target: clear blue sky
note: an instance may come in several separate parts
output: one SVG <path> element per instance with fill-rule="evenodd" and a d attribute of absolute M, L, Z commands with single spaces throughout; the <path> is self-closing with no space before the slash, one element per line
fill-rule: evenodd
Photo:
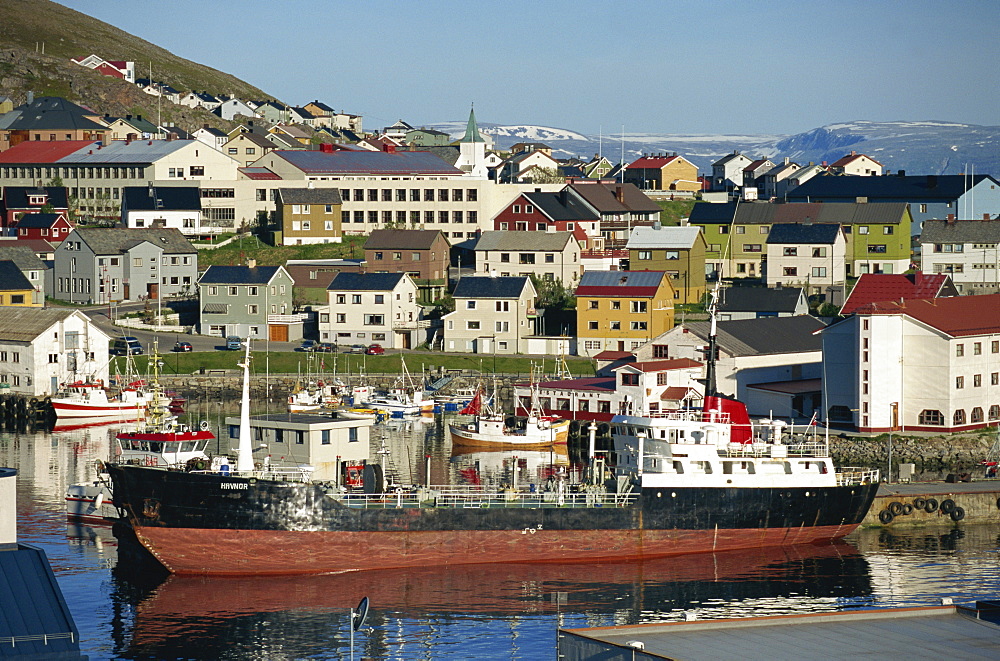
<path fill-rule="evenodd" d="M 466 119 L 471 101 L 481 122 L 553 126 L 590 134 L 626 132 L 685 133 L 794 133 L 839 121 L 941 120 L 1000 126 L 1000 70 L 995 61 L 1000 24 L 998 0 L 686 1 L 597 2 L 589 0 L 422 1 L 258 0 L 62 0 L 65 5 L 105 21 L 182 56 L 232 74 L 295 106 L 319 99 L 337 109 L 364 115 L 364 127 L 374 130 L 401 118 L 414 125 Z"/>

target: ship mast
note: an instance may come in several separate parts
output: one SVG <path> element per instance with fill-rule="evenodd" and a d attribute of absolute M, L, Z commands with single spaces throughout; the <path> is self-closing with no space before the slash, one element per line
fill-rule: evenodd
<path fill-rule="evenodd" d="M 710 323 L 710 330 L 708 340 L 708 345 L 705 351 L 706 369 L 704 382 L 705 388 L 704 397 L 714 397 L 718 395 L 716 377 L 717 339 L 717 307 L 719 291 L 718 281 L 715 287 L 711 294 L 709 305 Z"/>
<path fill-rule="evenodd" d="M 249 394 L 250 378 L 249 374 L 250 356 L 250 341 L 249 336 L 245 341 L 246 345 L 244 361 L 238 365 L 243 368 L 243 376 L 242 393 L 240 405 L 240 416 L 239 437 L 236 470 L 240 472 L 251 472 L 255 469 L 252 453 Z"/>

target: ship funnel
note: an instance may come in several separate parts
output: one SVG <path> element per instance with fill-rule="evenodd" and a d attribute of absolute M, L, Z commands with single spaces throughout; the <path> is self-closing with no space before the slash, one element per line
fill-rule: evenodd
<path fill-rule="evenodd" d="M 250 341 L 249 336 L 245 341 L 245 356 L 243 361 L 240 365 L 243 369 L 243 379 L 240 412 L 239 439 L 236 470 L 240 472 L 250 472 L 254 470 L 254 463 L 252 453 L 250 418 L 250 400 L 249 396 L 250 376 L 249 372 L 250 358 Z"/>

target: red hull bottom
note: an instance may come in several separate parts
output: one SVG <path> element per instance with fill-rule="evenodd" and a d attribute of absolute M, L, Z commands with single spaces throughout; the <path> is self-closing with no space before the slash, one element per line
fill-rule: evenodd
<path fill-rule="evenodd" d="M 806 544 L 838 539 L 850 533 L 857 525 L 759 529 L 702 530 L 633 530 L 555 531 L 526 529 L 519 531 L 352 532 L 227 530 L 144 527 L 135 531 L 139 540 L 171 572 L 184 575 L 279 575 L 332 573 L 363 570 L 466 564 L 496 563 L 501 557 L 504 563 L 585 562 L 645 559 L 690 554 Z"/>

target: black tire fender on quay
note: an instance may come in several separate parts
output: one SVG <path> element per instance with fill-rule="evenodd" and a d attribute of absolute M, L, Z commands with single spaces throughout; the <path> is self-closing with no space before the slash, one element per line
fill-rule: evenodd
<path fill-rule="evenodd" d="M 949 514 L 956 508 L 956 503 L 951 499 L 946 499 L 940 503 L 940 510 L 945 514 Z"/>
<path fill-rule="evenodd" d="M 903 511 L 903 504 L 898 501 L 893 501 L 888 505 L 887 510 L 894 516 L 892 517 L 899 516 Z"/>
<path fill-rule="evenodd" d="M 934 513 L 938 508 L 938 504 L 937 500 L 933 498 L 929 498 L 926 502 L 925 507 L 925 511 L 928 513 Z"/>
<path fill-rule="evenodd" d="M 913 505 L 909 503 L 904 503 L 902 507 L 902 514 L 904 515 L 908 515 L 912 513 L 914 509 Z"/>
<path fill-rule="evenodd" d="M 949 515 L 952 520 L 956 522 L 960 521 L 965 518 L 965 511 L 963 507 L 957 505 L 950 511 Z"/>
<path fill-rule="evenodd" d="M 997 501 L 997 508 L 1000 509 L 1000 498 L 998 498 Z"/>
<path fill-rule="evenodd" d="M 927 503 L 926 499 L 922 497 L 918 497 L 913 500 L 913 508 L 919 510 L 924 509 Z"/>
<path fill-rule="evenodd" d="M 880 522 L 887 525 L 893 521 L 894 517 L 892 513 L 889 509 L 885 509 L 880 512 L 878 516 Z"/>

